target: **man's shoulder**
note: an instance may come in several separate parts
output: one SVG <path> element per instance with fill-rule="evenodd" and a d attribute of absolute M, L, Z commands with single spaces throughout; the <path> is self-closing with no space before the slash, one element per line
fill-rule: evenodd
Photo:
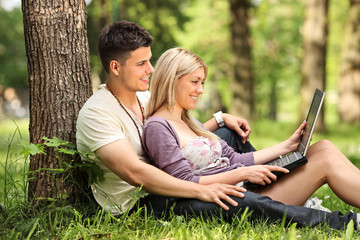
<path fill-rule="evenodd" d="M 91 111 L 95 109 L 101 110 L 101 112 L 103 112 L 109 110 L 110 110 L 111 102 L 111 98 L 108 97 L 105 91 L 100 89 L 91 96 L 85 103 L 81 109 L 79 113 L 79 115 L 85 114 L 87 112 Z"/>

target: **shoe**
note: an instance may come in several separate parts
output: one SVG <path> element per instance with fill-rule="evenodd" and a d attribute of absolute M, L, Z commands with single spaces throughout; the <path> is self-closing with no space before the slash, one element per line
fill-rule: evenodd
<path fill-rule="evenodd" d="M 312 198 L 311 198 L 307 200 L 303 206 L 309 208 L 320 210 L 327 212 L 332 212 L 329 209 L 321 205 L 322 204 L 322 200 L 321 200 L 316 197 Z"/>

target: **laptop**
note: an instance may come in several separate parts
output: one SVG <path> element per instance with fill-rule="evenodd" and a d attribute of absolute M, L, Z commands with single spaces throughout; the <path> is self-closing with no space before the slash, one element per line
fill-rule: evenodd
<path fill-rule="evenodd" d="M 315 127 L 318 118 L 323 102 L 326 93 L 316 88 L 306 120 L 307 123 L 302 133 L 300 141 L 298 147 L 297 151 L 291 152 L 280 157 L 265 164 L 266 165 L 271 165 L 283 167 L 290 171 L 294 169 L 307 163 L 306 155 Z M 244 187 L 250 190 L 264 185 L 252 183 L 244 180 Z M 272 172 L 277 176 L 284 174 L 283 172 L 279 172 L 275 171 L 276 172 Z"/>

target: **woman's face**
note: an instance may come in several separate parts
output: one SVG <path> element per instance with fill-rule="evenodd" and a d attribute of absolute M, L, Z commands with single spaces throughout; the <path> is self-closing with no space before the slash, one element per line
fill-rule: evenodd
<path fill-rule="evenodd" d="M 204 91 L 203 86 L 205 82 L 205 76 L 204 69 L 201 67 L 191 73 L 183 76 L 180 78 L 176 85 L 175 92 L 175 106 L 185 109 L 194 109 L 198 98 Z"/>

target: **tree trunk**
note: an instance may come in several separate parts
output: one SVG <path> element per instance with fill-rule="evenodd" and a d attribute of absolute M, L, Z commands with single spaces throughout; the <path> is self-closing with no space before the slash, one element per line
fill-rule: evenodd
<path fill-rule="evenodd" d="M 248 24 L 248 18 L 247 11 L 250 6 L 249 0 L 230 0 L 231 21 L 231 33 L 232 35 L 231 42 L 233 50 L 234 60 L 234 77 L 232 90 L 233 92 L 233 102 L 230 108 L 230 112 L 243 118 L 252 119 L 254 115 L 253 93 L 253 81 L 252 62 L 251 53 L 250 34 Z"/>
<path fill-rule="evenodd" d="M 25 42 L 28 68 L 30 103 L 30 142 L 35 144 L 43 142 L 43 136 L 50 138 L 56 137 L 75 144 L 76 120 L 80 109 L 92 92 L 90 76 L 90 63 L 89 50 L 86 31 L 86 5 L 84 0 L 65 0 L 61 1 L 51 0 L 46 1 L 38 0 L 22 0 Z M 52 171 L 42 170 L 33 173 L 29 182 L 29 198 L 34 200 L 64 197 L 71 202 L 75 200 L 79 190 L 76 186 L 65 181 L 63 173 L 54 175 Z M 53 149 L 46 149 L 47 155 L 41 154 L 34 155 L 30 159 L 30 172 L 42 168 L 54 169 L 62 167 L 62 161 L 71 162 L 69 158 L 56 159 Z"/>
<path fill-rule="evenodd" d="M 301 92 L 300 117 L 300 121 L 304 120 L 307 115 L 315 89 L 318 88 L 322 90 L 325 90 L 326 68 L 326 50 L 328 31 L 328 0 L 306 0 L 306 14 L 302 31 L 303 37 L 303 42 L 304 54 L 302 62 L 301 75 L 302 75 Z M 321 130 L 325 130 L 324 111 L 324 105 L 317 121 L 317 129 Z"/>
<path fill-rule="evenodd" d="M 360 124 L 360 26 L 360 0 L 350 0 L 350 7 L 348 16 L 348 20 L 345 31 L 344 43 L 342 52 L 342 56 L 340 66 L 340 76 L 338 85 L 339 95 L 338 107 L 339 111 L 339 117 L 342 122 L 356 123 Z"/>

